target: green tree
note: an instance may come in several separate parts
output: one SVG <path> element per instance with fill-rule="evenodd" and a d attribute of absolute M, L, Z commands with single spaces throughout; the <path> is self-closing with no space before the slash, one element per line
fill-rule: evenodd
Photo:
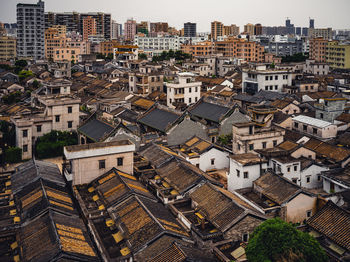
<path fill-rule="evenodd" d="M 15 62 L 15 66 L 17 66 L 23 68 L 27 66 L 28 64 L 26 60 L 18 60 Z"/>
<path fill-rule="evenodd" d="M 144 53 L 142 53 L 138 55 L 139 59 L 146 60 L 147 59 L 147 55 Z"/>
<path fill-rule="evenodd" d="M 5 150 L 5 163 L 16 163 L 21 162 L 22 158 L 22 149 L 17 147 L 10 147 Z"/>
<path fill-rule="evenodd" d="M 324 262 L 328 261 L 326 254 L 317 241 L 310 235 L 304 232 L 298 230 L 292 225 L 278 218 L 276 218 L 267 220 L 257 227 L 251 236 L 246 250 L 247 257 L 250 262 L 262 262 L 260 261 L 269 262 L 279 261 L 302 262 Z"/>
<path fill-rule="evenodd" d="M 54 130 L 49 133 L 44 135 L 44 136 L 38 138 L 35 147 L 35 153 L 36 157 L 40 159 L 51 158 L 61 156 L 63 156 L 63 150 L 64 146 L 73 145 L 78 144 L 78 137 L 76 132 L 58 131 Z"/>
<path fill-rule="evenodd" d="M 24 79 L 33 75 L 33 72 L 32 71 L 22 70 L 18 73 L 19 79 L 21 81 L 25 80 Z"/>

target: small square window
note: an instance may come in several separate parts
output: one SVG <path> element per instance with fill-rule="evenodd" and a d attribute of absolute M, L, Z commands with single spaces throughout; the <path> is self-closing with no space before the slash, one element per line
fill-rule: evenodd
<path fill-rule="evenodd" d="M 290 172 L 291 170 L 291 168 L 289 167 L 287 167 L 287 172 Z"/>
<path fill-rule="evenodd" d="M 242 235 L 242 238 L 243 242 L 248 242 L 249 238 L 249 234 L 247 233 L 246 233 Z"/>
<path fill-rule="evenodd" d="M 118 159 L 117 157 L 117 166 L 123 166 L 123 157 L 119 157 Z"/>
<path fill-rule="evenodd" d="M 61 116 L 57 115 L 55 117 L 55 122 L 60 122 L 60 117 Z"/>
<path fill-rule="evenodd" d="M 248 172 L 244 172 L 244 178 L 247 179 L 249 177 Z"/>
<path fill-rule="evenodd" d="M 68 109 L 68 113 L 72 113 L 72 106 L 69 106 Z"/>
<path fill-rule="evenodd" d="M 99 169 L 105 169 L 105 160 L 99 160 Z"/>
<path fill-rule="evenodd" d="M 249 144 L 249 150 L 254 150 L 254 144 Z"/>
<path fill-rule="evenodd" d="M 211 165 L 214 165 L 215 163 L 215 159 L 211 159 Z"/>
<path fill-rule="evenodd" d="M 41 125 L 37 125 L 36 128 L 37 128 L 37 132 L 40 133 L 42 130 L 42 126 Z"/>
<path fill-rule="evenodd" d="M 236 169 L 237 177 L 240 177 L 240 170 Z"/>
<path fill-rule="evenodd" d="M 274 147 L 277 146 L 277 140 L 273 140 L 273 145 Z"/>
<path fill-rule="evenodd" d="M 262 142 L 262 148 L 265 149 L 266 149 L 266 142 Z"/>
<path fill-rule="evenodd" d="M 73 121 L 68 121 L 68 128 L 72 128 L 72 125 Z"/>
<path fill-rule="evenodd" d="M 307 218 L 310 218 L 312 215 L 312 210 L 308 210 L 306 213 Z"/>
<path fill-rule="evenodd" d="M 28 145 L 23 145 L 23 152 L 28 152 Z"/>
<path fill-rule="evenodd" d="M 28 130 L 24 130 L 22 131 L 23 137 L 28 137 Z"/>
<path fill-rule="evenodd" d="M 311 179 L 310 175 L 309 177 L 308 175 L 306 178 L 306 183 L 310 183 Z"/>
<path fill-rule="evenodd" d="M 321 181 L 321 176 L 319 174 L 317 177 L 317 181 Z"/>

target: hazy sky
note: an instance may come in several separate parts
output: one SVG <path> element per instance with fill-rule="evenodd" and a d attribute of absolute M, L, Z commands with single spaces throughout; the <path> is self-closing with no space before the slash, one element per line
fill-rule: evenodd
<path fill-rule="evenodd" d="M 350 7 L 350 0 L 235 0 L 154 0 L 45 0 L 45 11 L 62 12 L 77 11 L 79 12 L 98 11 L 111 13 L 113 19 L 120 23 L 124 23 L 127 18 L 132 17 L 138 21 L 151 21 L 156 22 L 167 21 L 170 26 L 174 26 L 178 29 L 182 28 L 184 22 L 197 22 L 197 32 L 206 32 L 210 31 L 210 22 L 216 20 L 224 22 L 224 24 L 236 24 L 242 27 L 245 23 L 260 23 L 263 25 L 283 25 L 286 17 L 290 18 L 292 23 L 296 26 L 308 26 L 308 18 L 311 17 L 315 19 L 315 28 L 328 27 L 335 29 L 350 29 L 350 19 L 349 15 Z M 20 2 L 23 3 L 36 3 L 38 0 L 0 0 L 0 21 L 5 22 L 16 22 L 16 4 Z"/>

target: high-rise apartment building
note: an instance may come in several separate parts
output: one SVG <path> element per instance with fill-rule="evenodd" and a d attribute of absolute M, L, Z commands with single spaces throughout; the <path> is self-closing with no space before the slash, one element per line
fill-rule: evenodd
<path fill-rule="evenodd" d="M 149 32 L 149 28 L 148 24 L 150 24 L 146 21 L 142 21 L 138 24 L 137 25 L 137 33 L 142 33 L 146 35 L 147 36 Z"/>
<path fill-rule="evenodd" d="M 233 24 L 229 26 L 224 26 L 224 30 L 223 35 L 230 36 L 235 36 L 239 35 L 240 31 L 239 33 L 239 26 L 237 26 L 234 24 Z"/>
<path fill-rule="evenodd" d="M 17 57 L 29 57 L 35 59 L 41 59 L 44 57 L 45 53 L 44 47 L 45 43 L 45 26 L 44 5 L 43 1 L 39 0 L 38 4 L 23 4 L 21 3 L 17 4 L 17 27 L 18 25 L 17 34 Z"/>
<path fill-rule="evenodd" d="M 125 40 L 133 41 L 137 31 L 137 26 L 136 21 L 132 19 L 128 19 L 126 23 L 125 21 L 124 28 L 124 34 Z"/>
<path fill-rule="evenodd" d="M 331 41 L 327 43 L 326 52 L 326 61 L 329 65 L 331 68 L 338 69 L 350 69 L 350 44 L 346 43 L 340 43 L 337 41 Z"/>
<path fill-rule="evenodd" d="M 255 27 L 253 24 L 249 23 L 245 25 L 244 26 L 244 32 L 248 35 L 254 35 L 254 31 Z"/>
<path fill-rule="evenodd" d="M 184 36 L 187 37 L 196 37 L 196 23 L 186 22 L 188 23 L 184 23 Z"/>
<path fill-rule="evenodd" d="M 256 24 L 254 28 L 254 35 L 262 35 L 262 25 L 260 24 Z"/>
<path fill-rule="evenodd" d="M 224 26 L 222 22 L 214 21 L 215 22 L 211 22 L 211 37 L 213 40 L 217 40 L 218 37 L 223 36 Z"/>
<path fill-rule="evenodd" d="M 90 16 L 83 19 L 83 40 L 88 42 L 89 36 L 93 35 L 97 35 L 97 27 L 96 20 Z"/>
<path fill-rule="evenodd" d="M 16 57 L 16 38 L 7 36 L 3 35 L 5 36 L 0 36 L 0 60 L 8 60 L 12 59 Z"/>
<path fill-rule="evenodd" d="M 122 24 L 120 24 L 113 20 L 112 22 L 111 31 L 111 39 L 118 39 L 122 34 Z"/>
<path fill-rule="evenodd" d="M 83 20 L 88 17 L 94 18 L 96 22 L 96 29 L 98 35 L 102 35 L 106 39 L 111 39 L 111 29 L 112 25 L 111 14 L 99 12 L 80 13 L 74 12 L 54 13 L 50 12 L 45 14 L 45 27 L 46 29 L 55 25 L 66 25 L 67 29 L 67 32 L 78 32 L 83 35 Z"/>
<path fill-rule="evenodd" d="M 156 23 L 150 23 L 150 31 L 151 33 L 168 32 L 168 23 L 164 22 L 158 22 Z"/>
<path fill-rule="evenodd" d="M 309 22 L 309 28 L 314 28 L 314 19 L 311 19 L 310 17 Z"/>
<path fill-rule="evenodd" d="M 318 29 L 313 28 L 309 28 L 308 31 L 308 35 L 310 38 L 323 37 L 325 39 L 332 39 L 332 28 L 316 28 Z"/>
<path fill-rule="evenodd" d="M 61 34 L 59 33 L 60 31 L 56 28 L 49 28 L 45 30 L 45 58 L 49 59 L 53 59 L 54 55 L 54 50 L 57 48 L 65 47 L 67 40 L 66 36 L 65 34 Z"/>
<path fill-rule="evenodd" d="M 326 62 L 326 48 L 328 43 L 328 39 L 325 39 L 321 37 L 316 37 L 318 38 L 311 38 L 309 41 L 309 57 L 317 62 Z"/>

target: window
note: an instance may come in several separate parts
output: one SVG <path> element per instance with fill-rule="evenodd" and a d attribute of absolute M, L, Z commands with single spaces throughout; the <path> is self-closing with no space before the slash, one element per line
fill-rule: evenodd
<path fill-rule="evenodd" d="M 28 130 L 24 130 L 22 131 L 23 137 L 28 137 Z"/>
<path fill-rule="evenodd" d="M 316 134 L 317 136 L 317 128 L 313 128 L 313 134 Z"/>
<path fill-rule="evenodd" d="M 296 184 L 297 184 L 297 178 L 292 178 L 292 182 Z"/>
<path fill-rule="evenodd" d="M 189 98 L 189 103 L 193 102 L 191 100 L 193 99 Z"/>
<path fill-rule="evenodd" d="M 320 118 L 323 119 L 323 113 L 320 113 Z"/>
<path fill-rule="evenodd" d="M 117 160 L 117 166 L 123 166 L 123 157 L 118 157 Z"/>
<path fill-rule="evenodd" d="M 269 77 L 267 76 L 265 76 L 265 80 L 268 81 L 269 79 Z"/>
<path fill-rule="evenodd" d="M 268 90 L 268 86 L 265 86 L 265 90 Z"/>
<path fill-rule="evenodd" d="M 199 168 L 199 164 L 197 162 L 196 167 Z"/>
<path fill-rule="evenodd" d="M 42 126 L 40 125 L 38 125 L 36 126 L 37 130 L 38 133 L 42 131 Z"/>
<path fill-rule="evenodd" d="M 55 117 L 55 122 L 60 122 L 60 117 L 61 116 L 57 115 Z"/>
<path fill-rule="evenodd" d="M 291 171 L 291 167 L 289 165 L 287 168 L 287 172 L 290 172 Z"/>
<path fill-rule="evenodd" d="M 72 113 L 72 106 L 69 106 L 68 109 L 68 113 Z"/>
<path fill-rule="evenodd" d="M 254 144 L 249 144 L 249 150 L 254 150 Z"/>
<path fill-rule="evenodd" d="M 28 152 L 28 145 L 23 145 L 23 152 Z"/>
<path fill-rule="evenodd" d="M 238 149 L 240 152 L 241 149 L 241 145 L 239 144 L 237 144 Z"/>
<path fill-rule="evenodd" d="M 298 123 L 295 122 L 294 125 L 295 128 L 298 128 Z"/>
<path fill-rule="evenodd" d="M 195 92 L 198 92 L 198 87 L 195 87 Z"/>
<path fill-rule="evenodd" d="M 275 80 L 278 80 L 278 75 L 276 75 L 275 78 Z"/>
<path fill-rule="evenodd" d="M 249 234 L 248 233 L 244 233 L 242 236 L 243 243 L 244 242 L 248 242 L 249 238 Z"/>
<path fill-rule="evenodd" d="M 277 146 L 277 140 L 273 140 L 273 145 L 274 147 Z"/>
<path fill-rule="evenodd" d="M 237 177 L 240 177 L 240 170 L 236 169 Z"/>
<path fill-rule="evenodd" d="M 215 159 L 211 159 L 211 165 L 214 165 L 215 161 Z"/>
<path fill-rule="evenodd" d="M 248 172 L 244 172 L 244 177 L 246 180 L 249 176 L 248 177 Z"/>
<path fill-rule="evenodd" d="M 312 215 L 312 210 L 308 210 L 306 213 L 307 218 L 310 218 Z"/>
<path fill-rule="evenodd" d="M 270 80 L 273 80 L 273 76 L 270 76 Z"/>
<path fill-rule="evenodd" d="M 105 160 L 99 160 L 99 169 L 105 169 Z"/>
<path fill-rule="evenodd" d="M 190 94 L 192 90 L 192 89 L 190 86 L 189 91 Z"/>
<path fill-rule="evenodd" d="M 306 178 L 306 183 L 310 183 L 311 179 L 310 175 L 309 177 L 308 175 Z"/>
<path fill-rule="evenodd" d="M 298 167 L 297 165 L 292 166 L 294 167 L 294 171 L 297 171 Z"/>
<path fill-rule="evenodd" d="M 303 131 L 307 131 L 307 125 L 303 125 Z"/>
<path fill-rule="evenodd" d="M 72 125 L 73 121 L 69 121 L 67 122 L 68 124 L 68 128 L 72 128 Z"/>
<path fill-rule="evenodd" d="M 253 134 L 253 126 L 249 126 L 249 134 Z"/>

